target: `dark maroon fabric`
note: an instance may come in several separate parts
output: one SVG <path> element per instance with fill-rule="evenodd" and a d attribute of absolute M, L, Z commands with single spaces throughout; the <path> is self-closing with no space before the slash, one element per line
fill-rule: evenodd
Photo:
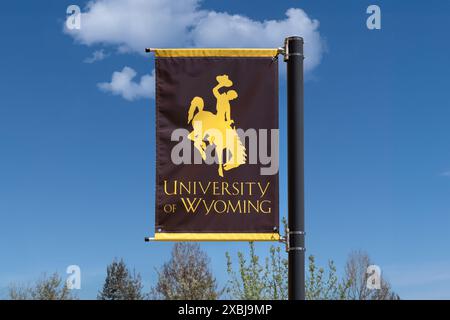
<path fill-rule="evenodd" d="M 174 165 L 171 160 L 171 149 L 179 142 L 170 140 L 173 129 L 184 128 L 192 132 L 192 125 L 187 123 L 189 106 L 193 97 L 198 96 L 204 98 L 204 111 L 216 112 L 216 100 L 211 90 L 217 83 L 216 76 L 226 74 L 233 82 L 233 86 L 229 88 L 237 91 L 239 97 L 231 102 L 231 117 L 234 121 L 234 126 L 245 130 L 249 128 L 262 129 L 278 129 L 278 62 L 270 58 L 250 58 L 238 57 L 216 58 L 212 57 L 170 58 L 156 58 L 156 207 L 156 232 L 223 232 L 237 233 L 242 232 L 261 233 L 279 231 L 278 174 L 266 176 L 260 174 L 261 164 L 250 164 L 246 163 L 236 168 L 224 172 L 224 176 L 220 177 L 217 172 L 218 164 L 188 164 Z M 243 194 L 234 195 L 224 194 L 215 195 L 208 191 L 206 195 L 202 194 L 197 183 L 197 193 L 186 194 L 168 195 L 163 191 L 166 180 L 169 192 L 173 190 L 174 180 L 185 184 L 202 182 L 204 189 L 209 182 L 221 185 L 225 181 L 231 186 L 235 183 L 254 183 L 254 194 L 250 195 L 247 188 Z M 270 206 L 271 213 L 253 212 L 247 213 L 230 211 L 219 213 L 213 209 L 208 215 L 202 202 L 195 213 L 186 212 L 181 198 L 203 198 L 208 206 L 213 201 L 225 201 L 236 205 L 238 200 L 243 204 L 246 200 L 255 203 L 266 200 L 271 202 L 264 202 L 264 211 Z M 257 183 L 263 187 L 270 183 L 267 193 L 261 200 Z M 176 210 L 172 213 L 164 213 L 165 205 L 176 205 Z M 192 144 L 192 156 L 197 151 Z M 217 203 L 221 212 L 223 202 Z M 248 151 L 248 142 L 243 142 Z"/>

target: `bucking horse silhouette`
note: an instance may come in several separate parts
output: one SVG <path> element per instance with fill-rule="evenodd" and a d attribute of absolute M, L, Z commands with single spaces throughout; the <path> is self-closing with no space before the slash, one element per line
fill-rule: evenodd
<path fill-rule="evenodd" d="M 203 159 L 206 160 L 206 153 L 207 143 L 215 146 L 215 152 L 218 164 L 218 172 L 219 176 L 223 177 L 223 170 L 227 171 L 246 163 L 246 150 L 241 141 L 234 127 L 234 122 L 231 118 L 230 101 L 235 99 L 239 96 L 235 90 L 231 90 L 221 93 L 218 91 L 222 88 L 232 87 L 233 83 L 227 75 L 220 75 L 216 77 L 218 83 L 213 89 L 213 94 L 217 100 L 216 111 L 216 115 L 208 111 L 204 111 L 204 102 L 203 98 L 197 96 L 192 99 L 188 113 L 188 124 L 192 122 L 193 131 L 187 137 L 193 141 L 196 148 L 200 153 Z"/>

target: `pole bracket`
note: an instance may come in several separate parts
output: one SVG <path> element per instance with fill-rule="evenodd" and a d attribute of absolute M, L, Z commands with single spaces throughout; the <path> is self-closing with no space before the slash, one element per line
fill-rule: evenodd
<path fill-rule="evenodd" d="M 306 251 L 306 248 L 304 247 L 291 247 L 287 249 L 288 253 L 290 251 Z"/>
<path fill-rule="evenodd" d="M 286 62 L 288 61 L 290 56 L 300 56 L 303 60 L 305 57 L 303 53 L 296 52 L 290 53 L 288 44 L 289 38 L 286 38 L 285 40 L 284 47 L 280 47 L 278 50 L 279 54 L 282 54 L 284 57 L 284 61 Z"/>
<path fill-rule="evenodd" d="M 288 231 L 288 234 L 292 234 L 305 235 L 305 232 L 303 231 Z"/>
<path fill-rule="evenodd" d="M 306 248 L 304 247 L 290 247 L 290 236 L 291 234 L 295 235 L 299 235 L 304 236 L 306 233 L 303 231 L 290 231 L 287 227 L 286 232 L 286 236 L 282 242 L 285 243 L 286 247 L 286 252 L 293 251 L 306 251 Z"/>

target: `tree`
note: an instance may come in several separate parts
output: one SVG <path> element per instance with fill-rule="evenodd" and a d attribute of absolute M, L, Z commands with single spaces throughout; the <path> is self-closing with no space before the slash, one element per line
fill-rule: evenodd
<path fill-rule="evenodd" d="M 216 280 L 211 271 L 209 265 L 209 259 L 206 253 L 202 251 L 199 245 L 195 243 L 176 243 L 173 247 L 171 255 L 171 259 L 167 262 L 157 271 L 158 275 L 158 280 L 156 286 L 151 289 L 151 296 L 156 299 L 175 300 L 213 300 L 218 299 L 222 292 L 218 290 Z"/>
<path fill-rule="evenodd" d="M 120 261 L 114 259 L 112 263 L 107 266 L 107 274 L 103 288 L 98 294 L 97 299 L 102 300 L 140 300 L 144 299 L 144 295 L 142 292 L 143 287 L 140 274 L 132 273 L 130 271 L 122 258 Z"/>
<path fill-rule="evenodd" d="M 234 272 L 231 257 L 228 252 L 226 253 L 227 263 L 227 271 L 230 277 L 226 290 L 233 298 L 247 300 L 282 299 L 286 299 L 287 289 L 287 280 L 283 277 L 287 275 L 287 259 L 281 259 L 280 248 L 272 246 L 270 249 L 270 255 L 265 261 L 264 265 L 261 264 L 258 256 L 256 255 L 253 242 L 249 243 L 250 248 L 249 259 L 247 260 L 242 252 L 238 252 L 238 272 Z"/>
<path fill-rule="evenodd" d="M 350 284 L 348 292 L 348 299 L 355 300 L 396 300 L 400 297 L 391 289 L 391 285 L 381 274 L 380 283 L 380 289 L 376 290 L 367 288 L 367 282 L 369 275 L 367 272 L 367 268 L 373 264 L 368 254 L 362 251 L 352 251 L 348 257 L 345 269 L 345 276 Z"/>
<path fill-rule="evenodd" d="M 288 260 L 282 256 L 280 246 L 271 246 L 269 250 L 269 255 L 266 259 L 264 265 L 260 265 L 259 258 L 255 253 L 254 244 L 250 242 L 250 251 L 248 263 L 242 252 L 238 252 L 238 274 L 233 270 L 231 256 L 226 252 L 227 262 L 227 269 L 230 279 L 228 282 L 227 291 L 233 298 L 238 299 L 260 300 L 264 299 L 279 300 L 283 300 L 288 298 Z M 324 268 L 318 268 L 315 263 L 315 257 L 310 255 L 308 269 L 309 273 L 306 278 L 305 289 L 306 299 L 345 299 L 347 290 L 349 286 L 349 281 L 339 280 L 336 274 L 336 268 L 332 260 L 328 262 L 328 270 L 326 273 Z M 287 227 L 287 220 L 283 217 L 282 222 L 286 235 Z"/>
<path fill-rule="evenodd" d="M 306 299 L 311 300 L 341 300 L 345 299 L 356 300 L 382 300 L 399 299 L 398 295 L 392 291 L 391 286 L 385 278 L 381 277 L 381 285 L 379 290 L 367 288 L 367 269 L 372 263 L 367 253 L 357 251 L 351 253 L 346 264 L 344 276 L 340 278 L 333 261 L 329 260 L 327 268 L 317 267 L 314 256 L 310 255 L 305 283 Z M 249 299 L 253 300 L 274 299 L 287 299 L 287 282 L 288 276 L 287 259 L 282 257 L 279 247 L 271 246 L 269 256 L 263 266 L 260 262 L 260 258 L 255 253 L 254 244 L 250 243 L 249 256 L 248 260 L 242 252 L 238 252 L 238 272 L 233 270 L 230 254 L 226 253 L 227 261 L 227 270 L 230 277 L 227 288 L 227 292 L 233 299 Z"/>
<path fill-rule="evenodd" d="M 251 241 L 248 261 L 242 252 L 238 252 L 238 272 L 234 271 L 232 267 L 232 261 L 230 255 L 226 252 L 227 262 L 227 270 L 230 277 L 227 288 L 227 292 L 235 299 L 258 300 L 270 299 L 271 300 L 282 300 L 287 299 L 287 292 L 288 266 L 287 259 L 282 257 L 280 247 L 271 246 L 269 255 L 266 259 L 264 265 L 261 265 L 259 257 L 255 254 L 254 245 Z M 306 280 L 306 295 L 307 299 L 344 299 L 348 285 L 342 281 L 339 281 L 336 275 L 336 269 L 332 261 L 329 262 L 329 269 L 326 273 L 324 268 L 319 268 L 316 266 L 314 256 L 309 256 L 309 273 Z"/>
<path fill-rule="evenodd" d="M 71 300 L 76 299 L 76 297 L 57 273 L 55 273 L 48 277 L 44 274 L 35 284 L 31 286 L 25 285 L 17 285 L 13 284 L 9 286 L 8 295 L 11 300 Z"/>
<path fill-rule="evenodd" d="M 308 270 L 309 272 L 306 278 L 305 292 L 307 300 L 342 300 L 347 298 L 348 289 L 351 283 L 347 280 L 339 280 L 334 262 L 331 260 L 328 261 L 328 271 L 321 267 L 317 267 L 315 261 L 315 257 L 311 254 L 308 259 L 309 261 Z"/>

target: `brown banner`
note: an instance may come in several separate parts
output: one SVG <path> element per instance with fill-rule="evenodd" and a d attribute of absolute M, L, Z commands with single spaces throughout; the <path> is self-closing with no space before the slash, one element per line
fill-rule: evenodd
<path fill-rule="evenodd" d="M 278 158 L 278 63 L 274 57 L 277 51 L 265 49 L 252 52 L 241 50 L 160 50 L 156 55 L 156 205 L 155 240 L 277 240 L 279 224 L 278 181 Z"/>

